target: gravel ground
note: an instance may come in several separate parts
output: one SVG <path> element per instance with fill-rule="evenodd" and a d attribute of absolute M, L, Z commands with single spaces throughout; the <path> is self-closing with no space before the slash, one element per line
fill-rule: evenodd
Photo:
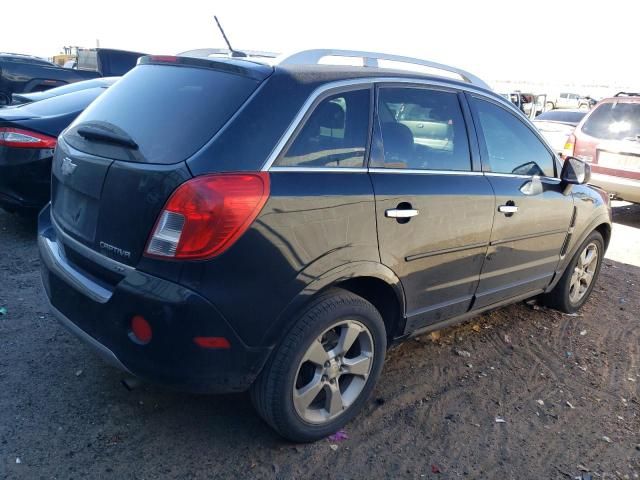
<path fill-rule="evenodd" d="M 616 202 L 613 241 L 593 296 L 577 317 L 520 303 L 476 318 L 465 324 L 408 342 L 390 352 L 381 379 L 367 408 L 345 429 L 349 439 L 337 442 L 327 440 L 308 445 L 293 445 L 278 438 L 254 413 L 247 395 L 210 397 L 180 394 L 145 384 L 130 392 L 120 385 L 121 373 L 102 363 L 82 343 L 58 325 L 49 312 L 40 286 L 34 224 L 0 211 L 0 306 L 8 310 L 0 319 L 0 478 L 335 478 L 472 478 L 507 479 L 640 478 L 640 207 Z"/>

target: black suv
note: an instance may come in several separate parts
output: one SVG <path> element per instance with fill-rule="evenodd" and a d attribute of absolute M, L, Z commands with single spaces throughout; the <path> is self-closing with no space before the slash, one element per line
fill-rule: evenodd
<path fill-rule="evenodd" d="M 43 282 L 56 317 L 114 364 L 134 375 L 175 388 L 201 392 L 234 392 L 250 389 L 258 413 L 285 438 L 309 442 L 333 433 L 358 413 L 379 378 L 387 347 L 412 335 L 455 323 L 485 310 L 536 296 L 562 311 L 573 312 L 586 302 L 596 279 L 611 232 L 610 208 L 606 192 L 587 186 L 589 166 L 571 157 L 562 165 L 532 125 L 518 110 L 469 73 L 431 62 L 362 52 L 308 51 L 265 64 L 258 60 L 230 58 L 147 57 L 85 110 L 59 138 L 53 162 L 52 202 L 39 216 L 39 239 Z M 359 58 L 365 66 L 334 66 L 318 64 L 335 56 Z M 458 76 L 461 80 L 400 70 L 401 63 Z"/>

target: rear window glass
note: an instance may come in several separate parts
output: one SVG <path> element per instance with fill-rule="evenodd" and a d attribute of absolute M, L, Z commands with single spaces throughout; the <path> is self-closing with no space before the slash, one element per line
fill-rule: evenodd
<path fill-rule="evenodd" d="M 44 117 L 54 115 L 60 115 L 68 113 L 81 111 L 84 109 L 101 94 L 106 91 L 106 87 L 92 88 L 57 96 L 39 101 L 16 106 L 11 108 L 18 109 L 26 115 L 30 115 Z"/>
<path fill-rule="evenodd" d="M 634 103 L 615 102 L 602 104 L 593 110 L 582 127 L 582 131 L 587 134 L 596 138 L 610 140 L 614 140 L 635 139 L 640 133 L 640 103 Z"/>
<path fill-rule="evenodd" d="M 561 122 L 572 123 L 577 124 L 586 115 L 586 111 L 582 112 L 578 112 L 557 110 L 545 112 L 536 117 L 536 120 L 555 121 Z"/>
<path fill-rule="evenodd" d="M 94 88 L 106 87 L 114 83 L 117 78 L 102 78 L 91 80 L 77 82 L 50 89 L 45 91 L 30 93 L 23 95 L 33 101 L 41 100 L 82 90 Z"/>
<path fill-rule="evenodd" d="M 72 127 L 89 122 L 120 132 L 138 144 L 138 154 L 134 160 L 149 163 L 171 164 L 186 160 L 205 144 L 220 129 L 257 87 L 259 81 L 242 76 L 210 69 L 160 65 L 142 65 L 135 68 L 120 80 L 78 117 Z"/>

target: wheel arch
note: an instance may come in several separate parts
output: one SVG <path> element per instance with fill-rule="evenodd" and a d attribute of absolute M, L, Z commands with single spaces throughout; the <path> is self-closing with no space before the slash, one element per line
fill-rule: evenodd
<path fill-rule="evenodd" d="M 609 217 L 605 214 L 601 214 L 594 219 L 589 224 L 581 233 L 569 251 L 565 255 L 559 264 L 556 270 L 554 278 L 550 285 L 545 290 L 545 292 L 550 292 L 560 280 L 565 270 L 580 247 L 585 240 L 592 232 L 597 231 L 602 235 L 605 243 L 605 252 L 608 246 L 611 236 L 611 225 Z"/>
<path fill-rule="evenodd" d="M 282 331 L 288 331 L 295 321 L 299 313 L 306 305 L 320 294 L 331 288 L 341 288 L 361 296 L 374 305 L 381 315 L 385 324 L 388 339 L 394 338 L 400 335 L 404 329 L 405 315 L 405 297 L 403 288 L 399 279 L 392 270 L 384 265 L 374 262 L 364 261 L 351 263 L 344 266 L 335 268 L 327 272 L 310 283 L 302 290 L 295 297 L 279 315 L 274 323 L 265 333 L 262 344 L 268 345 L 276 344 L 282 336 Z"/>

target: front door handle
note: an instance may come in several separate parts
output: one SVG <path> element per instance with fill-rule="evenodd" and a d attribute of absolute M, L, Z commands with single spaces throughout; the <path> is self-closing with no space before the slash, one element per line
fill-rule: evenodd
<path fill-rule="evenodd" d="M 502 213 L 509 214 L 513 214 L 518 212 L 518 207 L 515 205 L 501 205 L 498 207 L 498 211 Z"/>
<path fill-rule="evenodd" d="M 419 213 L 419 211 L 415 209 L 387 209 L 385 212 L 385 216 L 389 218 L 409 218 L 417 216 Z"/>

